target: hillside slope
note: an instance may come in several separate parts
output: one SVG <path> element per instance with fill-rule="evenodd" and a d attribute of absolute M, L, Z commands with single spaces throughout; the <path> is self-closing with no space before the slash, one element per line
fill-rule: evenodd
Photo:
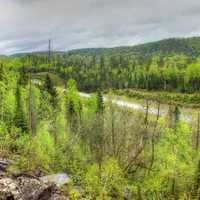
<path fill-rule="evenodd" d="M 142 44 L 137 45 L 135 46 L 125 47 L 105 48 L 82 49 L 70 51 L 67 53 L 71 54 L 90 55 L 95 55 L 108 54 L 112 55 L 121 54 L 139 55 L 150 54 L 160 53 L 164 55 L 173 54 L 182 54 L 198 56 L 200 52 L 200 37 L 193 37 L 191 38 L 175 38 L 167 39 L 159 41 Z"/>
<path fill-rule="evenodd" d="M 137 45 L 133 46 L 118 47 L 108 48 L 91 48 L 72 50 L 64 52 L 65 51 L 57 51 L 53 52 L 55 56 L 56 55 L 67 55 L 65 56 L 72 55 L 93 56 L 93 55 L 98 56 L 105 54 L 103 55 L 135 55 L 140 56 L 156 54 L 166 55 L 175 54 L 183 54 L 191 56 L 198 56 L 200 53 L 200 37 L 193 37 L 189 38 L 174 38 L 161 40 L 159 41 L 142 44 Z M 47 50 L 43 52 L 34 52 L 31 54 L 38 55 L 48 55 L 48 54 Z M 12 55 L 12 57 L 24 56 L 30 53 L 20 53 Z"/>

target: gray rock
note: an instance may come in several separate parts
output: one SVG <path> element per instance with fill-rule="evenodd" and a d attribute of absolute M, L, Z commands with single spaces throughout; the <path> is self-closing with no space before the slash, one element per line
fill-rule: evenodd
<path fill-rule="evenodd" d="M 23 200 L 22 195 L 21 191 L 20 193 L 20 188 L 18 186 L 16 182 L 9 178 L 3 178 L 5 179 L 0 179 L 0 199 L 3 200 L 10 199 L 14 199 Z"/>
<path fill-rule="evenodd" d="M 41 177 L 40 180 L 44 182 L 45 183 L 46 183 L 50 182 L 55 184 L 59 187 L 63 185 L 68 184 L 70 182 L 70 178 L 67 174 L 63 173 L 59 173 L 61 174 L 55 174 L 47 176 Z"/>
<path fill-rule="evenodd" d="M 0 178 L 0 200 L 9 200 L 7 199 L 14 200 L 68 200 L 68 198 L 62 195 L 56 185 L 52 183 L 47 182 L 45 183 L 37 178 L 33 178 L 21 176 L 15 179 L 13 178 Z"/>

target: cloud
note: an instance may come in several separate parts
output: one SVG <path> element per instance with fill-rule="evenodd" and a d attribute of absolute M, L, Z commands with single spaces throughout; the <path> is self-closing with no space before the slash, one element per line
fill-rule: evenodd
<path fill-rule="evenodd" d="M 0 22 L 1 26 L 0 41 L 0 54 L 8 54 L 25 51 L 46 50 L 49 37 L 53 40 L 53 46 L 54 50 L 67 50 L 76 48 L 99 47 L 108 47 L 122 45 L 131 45 L 166 38 L 199 35 L 200 20 L 198 20 L 200 16 L 200 0 L 174 0 L 171 2 L 165 0 L 83 0 L 9 0 L 0 0 Z"/>

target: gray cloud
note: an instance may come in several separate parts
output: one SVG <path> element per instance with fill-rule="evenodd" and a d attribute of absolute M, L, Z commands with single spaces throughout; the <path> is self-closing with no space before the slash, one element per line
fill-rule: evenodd
<path fill-rule="evenodd" d="M 47 42 L 50 37 L 53 41 L 53 46 L 55 50 L 66 50 L 78 48 L 95 47 L 108 47 L 122 45 L 131 45 L 165 38 L 191 36 L 200 34 L 200 21 L 198 20 L 200 16 L 200 0 L 174 0 L 170 2 L 166 0 L 83 0 L 9 0 L 0 0 L 0 25 L 0 54 L 8 54 L 25 51 L 47 50 Z"/>

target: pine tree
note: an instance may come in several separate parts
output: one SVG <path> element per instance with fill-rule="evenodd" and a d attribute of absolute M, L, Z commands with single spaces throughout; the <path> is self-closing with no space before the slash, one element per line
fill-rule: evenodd
<path fill-rule="evenodd" d="M 6 104 L 5 100 L 6 92 L 8 85 L 7 80 L 6 71 L 2 63 L 0 66 L 0 120 L 2 120 L 3 122 L 5 115 L 5 102 Z"/>
<path fill-rule="evenodd" d="M 32 135 L 34 135 L 36 132 L 36 126 L 37 122 L 35 121 L 37 121 L 36 116 L 36 111 L 34 106 L 34 102 L 35 98 L 34 95 L 32 81 L 31 82 L 32 78 L 32 75 L 30 71 L 29 73 L 29 87 L 28 102 L 28 112 L 29 126 L 29 130 Z"/>
<path fill-rule="evenodd" d="M 27 123 L 23 109 L 22 98 L 19 84 L 17 85 L 16 94 L 16 110 L 15 123 L 16 127 L 21 128 L 22 131 L 24 132 L 28 131 L 28 127 Z"/>
<path fill-rule="evenodd" d="M 67 107 L 67 119 L 68 119 L 71 130 L 75 130 L 74 129 L 77 123 L 77 117 L 73 101 L 71 100 L 73 99 L 69 99 Z"/>
<path fill-rule="evenodd" d="M 46 76 L 46 77 L 44 86 L 48 93 L 50 94 L 51 98 L 51 103 L 54 109 L 56 109 L 58 101 L 57 103 L 57 97 L 58 95 L 56 90 L 50 77 L 48 73 Z"/>
<path fill-rule="evenodd" d="M 20 71 L 20 73 L 19 84 L 22 85 L 27 85 L 28 83 L 28 73 L 27 75 L 24 65 Z"/>
<path fill-rule="evenodd" d="M 82 108 L 82 103 L 81 103 L 77 88 L 75 80 L 70 79 L 67 83 L 66 104 L 66 114 L 67 120 L 69 123 L 71 128 L 75 131 L 78 124 L 81 120 Z"/>
<path fill-rule="evenodd" d="M 178 106 L 176 104 L 174 111 L 174 122 L 175 124 L 179 122 L 180 118 L 180 111 Z"/>
<path fill-rule="evenodd" d="M 102 114 L 104 111 L 104 105 L 103 98 L 101 90 L 98 90 L 97 93 L 97 113 Z"/>
<path fill-rule="evenodd" d="M 44 84 L 46 90 L 50 93 L 51 93 L 53 86 L 52 82 L 48 73 L 46 76 L 45 82 L 45 86 Z"/>
<path fill-rule="evenodd" d="M 0 81 L 6 82 L 4 81 L 6 81 L 6 70 L 3 64 L 1 62 L 0 67 Z"/>

